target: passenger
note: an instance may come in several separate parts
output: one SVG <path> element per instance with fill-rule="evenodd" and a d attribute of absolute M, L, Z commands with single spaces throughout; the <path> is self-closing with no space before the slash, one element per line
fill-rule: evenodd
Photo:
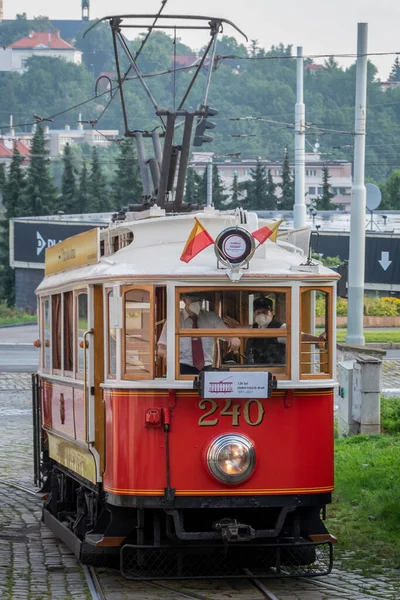
<path fill-rule="evenodd" d="M 216 338 L 204 337 L 181 337 L 180 342 L 180 374 L 197 374 L 203 370 L 208 370 L 212 368 Z M 181 296 L 185 306 L 180 312 L 180 329 L 194 329 L 198 328 L 207 329 L 223 329 L 227 327 L 224 322 L 215 312 L 202 309 L 201 304 L 205 297 L 197 293 L 188 293 Z M 166 323 L 165 323 L 158 342 L 158 356 L 166 356 L 167 344 Z M 229 350 L 233 352 L 237 352 L 240 346 L 240 338 L 229 338 Z"/>
<path fill-rule="evenodd" d="M 270 337 L 266 338 L 250 338 L 247 342 L 245 352 L 246 360 L 247 364 L 269 364 L 284 365 L 286 362 L 286 337 Z M 254 300 L 253 307 L 254 322 L 251 329 L 286 329 L 286 324 L 278 319 L 273 312 L 273 303 L 271 299 L 266 297 L 261 297 Z M 307 333 L 302 333 L 302 341 L 319 343 L 327 340 L 325 331 L 318 336 Z M 230 327 L 243 327 L 238 322 L 228 317 L 223 320 Z"/>

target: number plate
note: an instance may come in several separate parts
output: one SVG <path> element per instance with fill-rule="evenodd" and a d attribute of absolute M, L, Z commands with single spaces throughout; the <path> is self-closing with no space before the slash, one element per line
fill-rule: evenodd
<path fill-rule="evenodd" d="M 199 391 L 199 395 L 204 398 L 214 399 L 223 398 L 252 398 L 259 399 L 268 398 L 271 394 L 271 383 L 272 377 L 269 372 L 239 372 L 215 371 L 204 371 L 199 374 L 199 379 L 196 386 Z"/>

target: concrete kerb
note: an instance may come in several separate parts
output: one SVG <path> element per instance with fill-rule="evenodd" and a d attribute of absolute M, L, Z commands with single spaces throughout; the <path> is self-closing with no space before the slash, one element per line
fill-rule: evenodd
<path fill-rule="evenodd" d="M 7 328 L 15 327 L 32 326 L 37 326 L 38 324 L 36 320 L 36 322 L 32 322 L 28 321 L 30 322 L 26 322 L 14 324 L 8 324 L 0 325 L 0 329 Z"/>

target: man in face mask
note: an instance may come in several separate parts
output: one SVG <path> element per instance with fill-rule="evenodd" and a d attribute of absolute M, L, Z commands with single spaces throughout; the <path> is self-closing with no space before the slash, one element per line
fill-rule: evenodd
<path fill-rule="evenodd" d="M 245 352 L 248 363 L 269 364 L 285 364 L 286 358 L 286 339 L 284 338 L 250 338 L 247 343 Z M 273 329 L 286 328 L 286 324 L 277 319 L 273 312 L 273 302 L 268 298 L 262 297 L 256 299 L 253 304 L 254 320 L 253 328 L 269 328 Z"/>
<path fill-rule="evenodd" d="M 180 374 L 197 374 L 202 370 L 211 369 L 214 355 L 215 338 L 197 337 L 180 337 Z M 225 329 L 226 326 L 223 320 L 214 312 L 203 309 L 202 304 L 204 299 L 202 295 L 197 293 L 188 293 L 180 297 L 184 304 L 184 306 L 180 312 L 180 329 Z M 166 356 L 167 342 L 166 326 L 164 325 L 162 332 L 158 341 L 158 356 Z M 237 338 L 229 338 L 229 350 L 233 352 L 237 351 L 240 345 L 240 340 Z"/>

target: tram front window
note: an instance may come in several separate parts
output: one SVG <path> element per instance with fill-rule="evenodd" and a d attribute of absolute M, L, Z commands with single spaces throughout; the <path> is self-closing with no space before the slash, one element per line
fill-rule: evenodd
<path fill-rule="evenodd" d="M 199 291 L 192 289 L 180 290 L 177 299 L 180 308 L 177 329 L 179 344 L 176 360 L 179 375 L 193 375 L 204 369 L 234 367 L 239 365 L 254 368 L 276 367 L 282 373 L 286 372 L 288 345 L 290 330 L 287 311 L 289 290 L 282 288 L 237 289 L 227 288 Z M 158 341 L 159 350 L 166 352 L 166 332 L 164 328 Z M 189 330 L 197 329 L 195 337 Z"/>
<path fill-rule="evenodd" d="M 135 288 L 125 292 L 124 296 L 125 314 L 125 329 L 123 355 L 124 355 L 124 372 L 125 376 L 135 378 L 152 378 L 154 369 L 154 356 L 152 335 L 154 318 L 151 310 L 152 304 L 152 293 L 148 290 Z"/>

